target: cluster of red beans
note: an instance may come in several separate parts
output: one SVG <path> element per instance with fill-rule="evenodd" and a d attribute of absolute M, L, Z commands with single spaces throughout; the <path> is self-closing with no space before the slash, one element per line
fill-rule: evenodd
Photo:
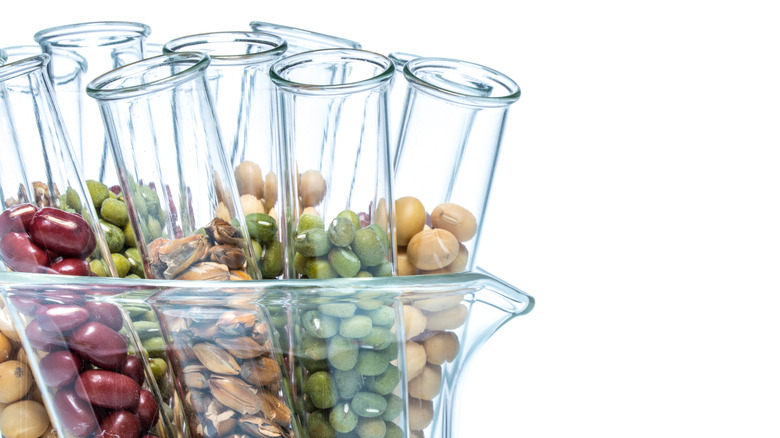
<path fill-rule="evenodd" d="M 0 257 L 9 269 L 16 272 L 49 273 L 83 276 L 91 275 L 87 258 L 95 251 L 96 243 L 94 232 L 82 216 L 53 207 L 39 208 L 32 204 L 19 204 L 4 211 L 0 216 Z"/>
<path fill-rule="evenodd" d="M 139 356 L 128 354 L 127 339 L 120 332 L 124 323 L 120 309 L 112 303 L 101 301 L 86 301 L 77 294 L 58 294 L 47 298 L 17 296 L 11 299 L 19 311 L 32 317 L 24 333 L 33 347 L 47 353 L 39 362 L 43 382 L 53 393 L 55 409 L 65 430 L 76 437 L 113 438 L 157 438 L 151 433 L 159 418 L 158 403 L 151 392 L 143 388 L 145 380 L 144 364 Z"/>

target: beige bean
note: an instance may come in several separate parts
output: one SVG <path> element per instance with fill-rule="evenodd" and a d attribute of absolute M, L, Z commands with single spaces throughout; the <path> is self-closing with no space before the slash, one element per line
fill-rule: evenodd
<path fill-rule="evenodd" d="M 0 364 L 0 403 L 11 403 L 22 399 L 28 392 L 33 383 L 33 376 L 28 366 L 16 360 L 9 360 Z"/>
<path fill-rule="evenodd" d="M 243 161 L 235 168 L 234 173 L 237 188 L 240 195 L 250 194 L 259 199 L 263 198 L 264 190 L 264 184 L 262 171 L 258 164 L 251 161 Z"/>
<path fill-rule="evenodd" d="M 468 310 L 466 306 L 462 304 L 438 312 L 426 313 L 428 330 L 452 330 L 461 326 L 465 321 L 468 314 Z"/>
<path fill-rule="evenodd" d="M 411 305 L 403 305 L 404 325 L 406 339 L 408 340 L 418 335 L 424 331 L 427 325 L 427 319 L 421 310 Z"/>
<path fill-rule="evenodd" d="M 426 212 L 422 203 L 416 198 L 408 196 L 400 198 L 395 201 L 395 216 L 396 238 L 398 246 L 406 246 L 414 235 L 423 230 L 426 220 Z"/>
<path fill-rule="evenodd" d="M 320 216 L 318 211 L 317 211 L 315 207 L 311 206 L 307 207 L 305 207 L 302 211 L 302 215 L 305 214 L 312 214 L 310 215 Z"/>
<path fill-rule="evenodd" d="M 409 427 L 413 430 L 421 430 L 426 428 L 431 422 L 433 418 L 433 403 L 429 400 L 423 400 L 410 397 L 408 400 L 409 408 Z"/>
<path fill-rule="evenodd" d="M 299 182 L 299 190 L 298 194 L 304 207 L 315 206 L 319 204 L 323 200 L 327 190 L 327 185 L 325 179 L 319 171 L 313 170 L 309 170 L 301 174 Z"/>
<path fill-rule="evenodd" d="M 14 347 L 10 339 L 2 333 L 0 333 L 0 363 L 8 360 L 12 356 L 14 351 Z"/>
<path fill-rule="evenodd" d="M 244 214 L 247 215 L 253 213 L 265 213 L 265 208 L 261 200 L 257 199 L 254 195 L 249 194 L 245 194 L 240 196 L 240 201 L 242 208 Z"/>
<path fill-rule="evenodd" d="M 417 269 L 409 262 L 405 247 L 401 247 L 397 249 L 396 262 L 396 274 L 399 276 L 405 276 L 414 275 L 417 273 Z"/>
<path fill-rule="evenodd" d="M 274 207 L 276 203 L 278 194 L 278 183 L 277 178 L 274 172 L 269 171 L 266 176 L 264 183 L 264 197 L 266 208 L 270 209 Z"/>
<path fill-rule="evenodd" d="M 377 202 L 377 206 L 374 211 L 374 215 L 372 218 L 372 222 L 378 225 L 387 232 L 388 228 L 388 208 L 387 203 L 384 198 L 380 198 Z"/>
<path fill-rule="evenodd" d="M 457 204 L 451 203 L 442 203 L 435 208 L 431 214 L 431 221 L 433 228 L 445 229 L 455 235 L 459 242 L 464 242 L 473 238 L 477 231 L 477 222 L 475 216 L 465 208 Z"/>
<path fill-rule="evenodd" d="M 23 400 L 7 406 L 0 415 L 0 431 L 5 438 L 37 438 L 41 436 L 49 426 L 49 419 L 46 410 L 42 404 L 31 400 Z"/>
<path fill-rule="evenodd" d="M 414 301 L 414 306 L 424 311 L 431 312 L 436 312 L 448 309 L 456 306 L 462 302 L 463 298 L 463 294 L 455 294 L 453 295 L 447 295 L 440 297 Z"/>
<path fill-rule="evenodd" d="M 446 268 L 449 273 L 456 273 L 463 272 L 468 264 L 469 254 L 467 247 L 463 243 L 459 243 L 459 250 L 455 260 L 448 266 Z"/>
<path fill-rule="evenodd" d="M 410 431 L 410 438 L 425 438 L 425 435 L 423 430 L 414 430 Z"/>
<path fill-rule="evenodd" d="M 418 376 L 408 382 L 408 394 L 412 397 L 424 400 L 431 400 L 438 395 L 441 389 L 442 377 L 442 371 L 440 366 L 428 363 Z"/>
<path fill-rule="evenodd" d="M 426 270 L 440 269 L 447 266 L 456 259 L 459 248 L 459 244 L 455 236 L 447 230 L 439 229 L 434 229 L 430 230 L 424 230 L 414 235 L 407 246 L 407 256 L 411 264 L 419 269 Z"/>
<path fill-rule="evenodd" d="M 18 333 L 13 324 L 10 316 L 8 312 L 8 308 L 5 308 L 0 311 L 0 332 L 1 332 L 10 339 L 16 342 L 21 342 Z"/>
<path fill-rule="evenodd" d="M 434 334 L 423 341 L 423 345 L 426 352 L 426 357 L 429 364 L 441 365 L 446 362 L 453 362 L 459 351 L 459 339 L 455 333 L 448 331 L 439 331 Z"/>
<path fill-rule="evenodd" d="M 411 341 L 407 341 L 405 346 L 407 370 L 407 380 L 410 380 L 418 376 L 423 370 L 427 362 L 425 350 L 421 344 Z"/>

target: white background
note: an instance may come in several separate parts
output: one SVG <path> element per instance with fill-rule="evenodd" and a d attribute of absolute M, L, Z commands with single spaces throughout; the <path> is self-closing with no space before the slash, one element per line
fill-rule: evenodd
<path fill-rule="evenodd" d="M 771 1 L 657 0 L 651 2 L 550 0 L 542 2 L 451 1 L 246 1 L 182 2 L 137 0 L 132 2 L 3 2 L 0 47 L 32 43 L 33 32 L 51 26 L 97 20 L 136 20 L 152 26 L 151 42 L 161 42 L 192 33 L 248 29 L 248 22 L 259 19 L 356 39 L 367 49 L 383 53 L 398 51 L 457 58 L 490 66 L 512 77 L 522 88 L 522 97 L 511 109 L 484 230 L 478 264 L 537 298 L 537 308 L 502 328 L 479 353 L 463 382 L 462 437 L 487 436 L 532 437 L 780 437 L 780 302 L 778 272 L 780 261 L 780 128 L 780 26 Z"/>

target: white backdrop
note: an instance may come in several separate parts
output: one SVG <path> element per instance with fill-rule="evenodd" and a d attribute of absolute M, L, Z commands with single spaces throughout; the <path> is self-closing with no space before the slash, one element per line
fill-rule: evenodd
<path fill-rule="evenodd" d="M 630 437 L 780 437 L 780 286 L 780 206 L 777 199 L 780 186 L 780 29 L 772 1 L 657 0 L 652 2 L 550 0 L 542 2 L 453 2 L 400 0 L 392 3 L 300 1 L 292 2 L 224 1 L 208 3 L 139 0 L 125 3 L 53 1 L 2 3 L 0 47 L 32 43 L 33 32 L 50 26 L 97 20 L 136 20 L 152 26 L 151 41 L 163 43 L 177 36 L 211 31 L 247 30 L 249 21 L 260 20 L 300 27 L 357 40 L 367 49 L 383 53 L 399 51 L 464 59 L 493 67 L 518 81 L 523 95 L 511 109 L 484 230 L 478 264 L 537 298 L 537 309 L 502 328 L 478 354 L 463 382 L 463 436 L 556 437 L 571 436 Z"/>

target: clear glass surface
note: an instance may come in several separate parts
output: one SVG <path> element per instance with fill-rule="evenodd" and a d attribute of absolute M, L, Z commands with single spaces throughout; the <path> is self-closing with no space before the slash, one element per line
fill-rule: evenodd
<path fill-rule="evenodd" d="M 288 263 L 296 275 L 309 278 L 346 277 L 361 275 L 383 276 L 393 274 L 391 179 L 389 167 L 387 123 L 387 91 L 395 69 L 388 58 L 371 52 L 349 49 L 323 49 L 286 57 L 272 65 L 270 75 L 280 94 L 279 122 L 288 173 L 284 181 L 289 188 L 290 221 L 288 240 Z"/>
<path fill-rule="evenodd" d="M 252 21 L 249 26 L 255 31 L 261 31 L 270 33 L 281 36 L 287 43 L 288 48 L 284 56 L 290 56 L 306 51 L 335 48 L 362 49 L 361 44 L 355 41 L 339 37 L 294 27 L 260 21 Z"/>
<path fill-rule="evenodd" d="M 389 408 L 369 394 L 394 393 L 404 401 L 394 422 L 405 436 L 458 437 L 458 421 L 470 421 L 458 414 L 458 401 L 467 395 L 458 390 L 458 379 L 467 371 L 469 360 L 490 337 L 510 320 L 533 310 L 534 298 L 483 271 L 454 274 L 403 277 L 229 282 L 150 280 L 132 280 L 117 278 L 82 279 L 68 276 L 53 277 L 34 274 L 0 272 L 0 293 L 8 305 L 0 315 L 0 330 L 33 359 L 32 369 L 38 382 L 42 382 L 38 339 L 29 325 L 46 320 L 46 314 L 31 313 L 25 306 L 47 303 L 56 306 L 97 301 L 115 304 L 121 309 L 132 351 L 146 351 L 151 359 L 144 363 L 147 376 L 163 375 L 153 361 L 161 344 L 150 340 L 161 336 L 170 357 L 170 373 L 183 406 L 204 410 L 179 427 L 204 430 L 215 422 L 225 428 L 219 436 L 259 425 L 254 419 L 261 410 L 271 424 L 268 429 L 277 431 L 288 412 L 290 420 L 282 429 L 302 437 L 310 424 L 350 428 L 347 414 L 332 421 L 330 415 L 311 414 L 347 403 L 371 419 L 368 407 Z M 397 359 L 390 360 L 391 356 L 375 355 L 376 361 L 358 366 L 365 373 L 379 373 L 379 367 L 396 365 L 400 376 L 397 382 L 369 376 L 354 391 L 367 393 L 356 398 L 343 392 L 327 397 L 335 384 L 324 376 L 334 377 L 349 359 L 337 354 L 353 351 L 334 340 L 366 329 L 355 316 L 367 315 L 372 328 L 396 327 L 396 335 L 383 341 L 397 344 Z M 298 379 L 318 373 L 316 403 L 331 407 L 311 409 L 312 388 Z M 380 352 L 372 347 L 379 337 L 376 333 L 358 339 L 358 354 Z M 244 363 L 264 360 L 264 381 L 258 374 L 242 371 Z M 264 403 L 247 394 L 274 394 L 278 402 Z M 511 405 L 496 405 L 496 415 L 512 415 Z M 202 398 L 205 387 L 219 403 L 208 413 L 211 400 Z M 385 432 L 375 436 L 390 436 L 390 425 L 384 424 Z M 146 381 L 159 387 L 159 380 L 153 376 Z M 319 369 L 305 373 L 303 363 Z M 226 397 L 225 388 L 232 388 L 235 397 Z M 330 334 L 335 321 L 337 334 Z M 166 418 L 176 418 L 174 409 Z M 145 306 L 155 310 L 151 316 Z M 162 398 L 163 391 L 152 392 Z"/>
<path fill-rule="evenodd" d="M 277 278 L 285 275 L 285 263 L 279 263 L 283 258 L 285 222 L 278 219 L 277 211 L 284 211 L 283 201 L 285 185 L 279 183 L 278 176 L 282 174 L 282 161 L 279 149 L 276 116 L 276 93 L 268 75 L 269 66 L 284 54 L 287 46 L 282 37 L 262 32 L 218 32 L 181 37 L 166 43 L 163 50 L 167 53 L 197 51 L 207 53 L 211 61 L 206 74 L 223 139 L 222 143 L 234 174 L 242 208 L 248 222 L 268 224 L 276 229 L 270 236 L 250 228 L 251 238 L 260 250 L 259 270 L 264 278 Z"/>
<path fill-rule="evenodd" d="M 408 92 L 408 86 L 403 74 L 404 65 L 409 61 L 420 56 L 403 52 L 391 52 L 388 56 L 393 62 L 395 66 L 395 77 L 391 86 L 388 99 L 389 129 L 390 139 L 389 146 L 391 163 L 395 163 L 395 159 L 399 134 L 402 124 L 406 107 L 406 100 Z"/>
<path fill-rule="evenodd" d="M 210 59 L 206 53 L 184 52 L 148 58 L 116 69 L 93 80 L 87 87 L 87 93 L 98 101 L 113 152 L 137 245 L 147 278 L 206 279 L 242 279 L 257 278 L 257 267 L 244 216 L 241 210 L 235 182 L 222 146 L 219 129 L 205 76 Z"/>
<path fill-rule="evenodd" d="M 109 248 L 100 227 L 94 203 L 75 163 L 71 147 L 52 93 L 52 87 L 45 70 L 49 59 L 48 55 L 40 54 L 3 65 L 0 70 L 0 142 L 4 150 L 2 162 L 3 211 L 0 215 L 0 257 L 7 269 L 15 271 L 57 273 L 86 276 L 98 271 L 106 275 L 116 276 Z"/>
<path fill-rule="evenodd" d="M 408 92 L 394 165 L 394 193 L 397 205 L 402 198 L 406 206 L 403 214 L 397 215 L 398 245 L 398 273 L 406 275 L 467 270 L 474 266 L 479 238 L 504 129 L 508 109 L 520 97 L 520 89 L 510 78 L 490 68 L 459 60 L 421 57 L 407 62 L 403 70 Z M 431 257 L 432 247 L 441 248 Z M 423 230 L 426 223 L 433 229 Z M 427 217 L 422 222 L 422 210 Z"/>
<path fill-rule="evenodd" d="M 43 51 L 51 57 L 48 72 L 54 85 L 57 101 L 81 171 L 85 178 L 102 182 L 110 186 L 119 184 L 110 149 L 105 138 L 97 105 L 86 96 L 86 84 L 92 79 L 115 68 L 143 58 L 143 43 L 151 32 L 150 27 L 141 23 L 118 21 L 106 21 L 69 24 L 40 30 L 33 36 Z"/>

